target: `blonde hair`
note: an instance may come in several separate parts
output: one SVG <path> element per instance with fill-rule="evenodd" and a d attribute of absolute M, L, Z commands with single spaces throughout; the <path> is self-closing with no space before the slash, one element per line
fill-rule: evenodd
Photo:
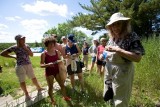
<path fill-rule="evenodd" d="M 125 38 L 126 36 L 132 32 L 130 21 L 131 20 L 127 20 L 123 21 L 125 20 L 119 20 L 122 21 L 122 27 L 120 36 L 121 38 Z M 113 31 L 112 28 L 112 24 L 106 27 L 107 30 L 108 28 L 109 33 L 108 34 L 110 38 L 116 38 L 116 36 Z"/>

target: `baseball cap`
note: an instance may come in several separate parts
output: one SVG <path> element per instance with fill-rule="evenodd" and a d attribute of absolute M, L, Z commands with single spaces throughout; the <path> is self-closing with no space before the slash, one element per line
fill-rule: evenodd
<path fill-rule="evenodd" d="M 26 37 L 19 34 L 15 36 L 15 40 L 18 40 L 24 38 Z"/>

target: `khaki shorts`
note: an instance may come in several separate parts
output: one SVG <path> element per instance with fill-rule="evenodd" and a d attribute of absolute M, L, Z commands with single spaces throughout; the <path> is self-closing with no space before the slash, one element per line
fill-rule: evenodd
<path fill-rule="evenodd" d="M 16 66 L 15 68 L 17 77 L 18 77 L 20 83 L 23 82 L 25 82 L 25 77 L 28 76 L 28 78 L 33 79 L 31 78 L 35 78 L 34 72 L 31 64 L 27 64 L 29 65 Z"/>

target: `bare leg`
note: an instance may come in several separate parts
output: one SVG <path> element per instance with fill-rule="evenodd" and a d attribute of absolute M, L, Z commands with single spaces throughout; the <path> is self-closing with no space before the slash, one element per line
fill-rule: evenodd
<path fill-rule="evenodd" d="M 75 84 L 74 75 L 73 73 L 71 76 L 70 74 L 70 77 L 72 88 L 75 88 Z"/>
<path fill-rule="evenodd" d="M 48 86 L 48 94 L 51 100 L 52 104 L 56 103 L 55 102 L 53 96 L 53 88 L 54 76 L 51 75 L 51 76 L 46 77 L 47 82 Z"/>
<path fill-rule="evenodd" d="M 99 75 L 101 76 L 102 65 L 97 65 L 97 73 L 101 74 Z"/>
<path fill-rule="evenodd" d="M 33 83 L 36 87 L 38 91 L 41 91 L 42 89 L 39 84 L 36 78 L 32 78 L 32 81 Z"/>
<path fill-rule="evenodd" d="M 95 62 L 91 62 L 91 66 L 90 73 L 92 72 Z"/>
<path fill-rule="evenodd" d="M 29 96 L 26 86 L 26 83 L 25 82 L 21 82 L 20 85 L 20 86 L 24 93 L 26 97 L 30 97 Z"/>
<path fill-rule="evenodd" d="M 59 74 L 57 74 L 55 78 L 56 80 L 59 84 L 61 88 L 61 91 L 63 96 L 66 97 L 66 93 L 65 86 L 63 80 L 62 81 Z"/>
<path fill-rule="evenodd" d="M 83 92 L 84 88 L 84 83 L 82 73 L 78 73 L 78 77 L 81 85 L 81 89 Z"/>

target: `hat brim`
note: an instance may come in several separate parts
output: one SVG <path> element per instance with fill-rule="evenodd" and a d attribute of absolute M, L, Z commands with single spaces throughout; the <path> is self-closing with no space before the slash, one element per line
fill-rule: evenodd
<path fill-rule="evenodd" d="M 27 37 L 24 36 L 18 39 L 23 39 Z"/>
<path fill-rule="evenodd" d="M 75 43 L 75 40 L 71 39 L 69 39 L 70 42 Z"/>
<path fill-rule="evenodd" d="M 123 17 L 125 18 L 121 18 L 116 20 L 112 20 L 105 26 L 109 26 L 118 21 L 126 21 L 131 19 L 129 18 Z"/>

